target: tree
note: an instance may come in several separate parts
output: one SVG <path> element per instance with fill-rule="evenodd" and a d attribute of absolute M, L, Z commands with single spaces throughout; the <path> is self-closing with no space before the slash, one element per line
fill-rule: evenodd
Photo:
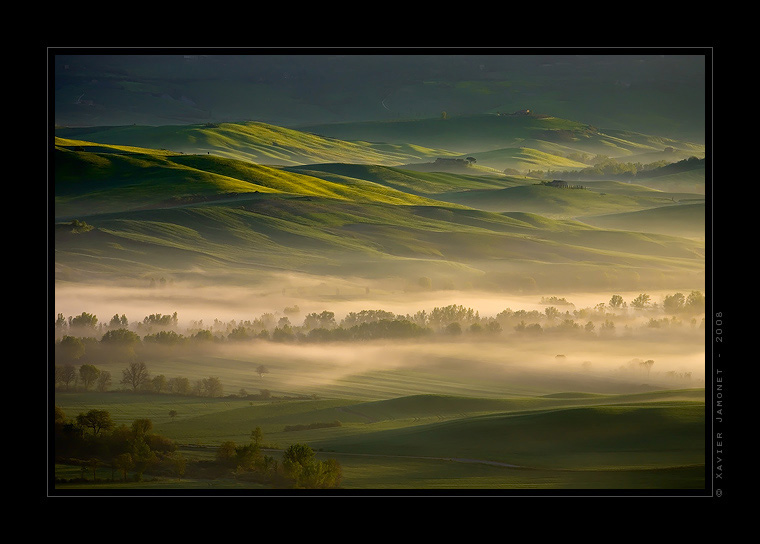
<path fill-rule="evenodd" d="M 79 375 L 83 383 L 86 391 L 88 390 L 93 383 L 97 380 L 100 374 L 100 370 L 95 367 L 95 366 L 87 364 L 82 364 L 79 369 Z"/>
<path fill-rule="evenodd" d="M 673 295 L 669 295 L 664 297 L 663 303 L 663 307 L 665 311 L 671 314 L 681 312 L 684 308 L 685 296 L 681 293 L 676 293 Z"/>
<path fill-rule="evenodd" d="M 102 392 L 106 391 L 111 384 L 111 373 L 108 371 L 101 371 L 98 378 L 97 383 L 97 387 L 98 391 Z"/>
<path fill-rule="evenodd" d="M 304 472 L 306 468 L 314 459 L 314 451 L 308 446 L 304 444 L 292 444 L 284 453 L 282 459 L 283 468 L 288 476 L 297 482 Z"/>
<path fill-rule="evenodd" d="M 93 409 L 85 413 L 81 413 L 77 416 L 76 421 L 80 426 L 92 429 L 94 435 L 97 436 L 102 431 L 106 431 L 112 429 L 115 425 L 108 411 L 104 410 Z"/>
<path fill-rule="evenodd" d="M 58 354 L 64 362 L 72 362 L 81 358 L 85 353 L 85 343 L 79 338 L 67 335 L 61 339 L 58 345 L 59 349 Z"/>
<path fill-rule="evenodd" d="M 135 332 L 122 328 L 107 331 L 102 337 L 100 341 L 102 345 L 114 348 L 112 354 L 125 360 L 133 359 L 135 355 L 135 348 L 140 342 L 140 338 Z"/>
<path fill-rule="evenodd" d="M 176 410 L 170 410 L 169 413 L 170 418 L 174 421 L 178 414 Z"/>
<path fill-rule="evenodd" d="M 135 391 L 142 386 L 147 383 L 150 378 L 147 368 L 144 362 L 132 362 L 127 368 L 123 370 L 123 375 L 121 383 L 130 386 L 134 392 Z"/>
<path fill-rule="evenodd" d="M 258 425 L 251 433 L 251 439 L 253 444 L 257 447 L 259 447 L 262 439 L 263 434 L 261 429 Z"/>
<path fill-rule="evenodd" d="M 176 453 L 169 458 L 178 476 L 178 479 L 181 480 L 185 472 L 187 464 L 186 458 L 180 453 Z"/>
<path fill-rule="evenodd" d="M 96 472 L 98 467 L 101 463 L 99 459 L 95 458 L 91 458 L 90 460 L 89 458 L 88 464 L 92 471 L 93 475 L 93 481 L 97 480 L 96 476 Z"/>
<path fill-rule="evenodd" d="M 76 377 L 76 370 L 74 366 L 70 364 L 68 364 L 61 366 L 55 366 L 55 382 L 60 383 L 65 385 L 67 390 L 69 389 L 71 382 L 75 381 Z"/>
<path fill-rule="evenodd" d="M 642 362 L 640 364 L 646 371 L 647 375 L 647 379 L 648 378 L 652 367 L 655 361 L 650 359 Z"/>
<path fill-rule="evenodd" d="M 342 470 L 338 462 L 333 459 L 321 461 L 316 460 L 314 452 L 309 446 L 302 444 L 293 444 L 283 453 L 282 465 L 286 475 L 293 480 L 294 487 L 301 488 L 329 488 L 338 486 L 342 478 Z"/>
<path fill-rule="evenodd" d="M 257 367 L 256 371 L 260 378 L 263 378 L 263 375 L 269 372 L 266 366 L 262 364 L 261 364 Z"/>
<path fill-rule="evenodd" d="M 73 318 L 69 318 L 69 324 L 70 328 L 94 329 L 97 326 L 98 318 L 92 314 L 84 312 L 81 314 Z"/>
<path fill-rule="evenodd" d="M 109 323 L 109 328 L 126 328 L 128 325 L 128 320 L 124 314 L 120 317 L 116 313 L 111 319 Z"/>
<path fill-rule="evenodd" d="M 167 378 L 163 375 L 159 375 L 154 377 L 151 381 L 154 390 L 158 393 L 165 389 L 167 384 Z"/>
<path fill-rule="evenodd" d="M 236 444 L 232 441 L 223 441 L 220 445 L 217 451 L 216 456 L 217 461 L 226 465 L 232 465 L 236 458 Z"/>
<path fill-rule="evenodd" d="M 700 313 L 705 311 L 705 297 L 701 292 L 697 291 L 692 291 L 687 297 L 685 303 L 685 309 L 692 312 L 696 313 Z"/>
<path fill-rule="evenodd" d="M 612 308 L 616 309 L 624 306 L 624 301 L 622 297 L 622 296 L 616 294 L 612 296 L 609 302 L 609 304 Z"/>
<path fill-rule="evenodd" d="M 641 294 L 637 297 L 631 301 L 631 306 L 638 309 L 642 309 L 648 306 L 650 302 L 650 296 L 647 294 Z"/>
<path fill-rule="evenodd" d="M 461 335 L 462 331 L 461 325 L 457 322 L 454 322 L 447 325 L 444 330 L 445 330 L 445 334 L 454 336 L 459 335 Z"/>
<path fill-rule="evenodd" d="M 121 471 L 123 476 L 123 480 L 126 481 L 127 479 L 127 474 L 130 469 L 134 467 L 134 462 L 131 454 L 127 453 L 122 453 L 115 458 L 113 463 L 116 468 Z"/>
<path fill-rule="evenodd" d="M 189 379 L 184 377 L 176 377 L 168 380 L 167 385 L 168 390 L 173 393 L 177 394 L 186 395 L 191 391 Z"/>
<path fill-rule="evenodd" d="M 219 378 L 218 377 L 210 376 L 202 381 L 202 394 L 211 397 L 217 397 L 222 396 L 223 392 L 223 387 Z"/>
<path fill-rule="evenodd" d="M 133 421 L 131 428 L 132 432 L 135 437 L 144 437 L 151 431 L 153 427 L 152 420 L 145 418 L 140 418 Z"/>

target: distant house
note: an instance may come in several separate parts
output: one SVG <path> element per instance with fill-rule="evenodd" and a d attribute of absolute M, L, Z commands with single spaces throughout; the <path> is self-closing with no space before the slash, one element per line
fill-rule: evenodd
<path fill-rule="evenodd" d="M 568 186 L 567 182 L 566 182 L 562 180 L 552 180 L 551 182 L 547 183 L 547 185 L 552 187 L 567 188 Z"/>

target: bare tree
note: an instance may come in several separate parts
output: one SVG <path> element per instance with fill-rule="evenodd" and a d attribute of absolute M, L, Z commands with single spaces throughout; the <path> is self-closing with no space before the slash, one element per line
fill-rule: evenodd
<path fill-rule="evenodd" d="M 129 367 L 123 370 L 123 375 L 121 383 L 132 387 L 133 391 L 135 391 L 150 380 L 150 375 L 144 362 L 134 362 L 129 364 Z"/>

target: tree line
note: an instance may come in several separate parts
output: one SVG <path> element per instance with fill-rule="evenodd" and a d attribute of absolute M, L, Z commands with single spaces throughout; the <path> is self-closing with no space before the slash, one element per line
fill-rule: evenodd
<path fill-rule="evenodd" d="M 96 364 L 120 362 L 129 363 L 119 383 L 133 390 L 146 387 L 147 379 L 134 362 L 185 349 L 198 353 L 222 344 L 239 345 L 256 340 L 289 343 L 307 343 L 418 339 L 436 335 L 450 337 L 493 338 L 507 333 L 608 335 L 615 332 L 615 321 L 646 318 L 642 326 L 652 328 L 682 326 L 685 319 L 694 327 L 704 325 L 705 297 L 699 290 L 688 293 L 667 294 L 659 304 L 644 292 L 627 302 L 618 294 L 613 295 L 608 302 L 578 309 L 569 301 L 555 297 L 542 297 L 543 310 L 514 310 L 507 308 L 493 316 L 482 316 L 473 308 L 453 304 L 401 316 L 385 310 L 366 310 L 348 313 L 339 323 L 332 311 L 312 312 L 303 317 L 302 325 L 293 325 L 290 319 L 296 315 L 297 308 L 286 309 L 289 316 L 280 317 L 267 313 L 254 320 L 223 322 L 216 320 L 212 326 L 204 326 L 203 321 L 192 322 L 184 334 L 178 332 L 178 318 L 176 312 L 172 315 L 152 314 L 135 325 L 124 316 L 115 315 L 106 326 L 99 325 L 97 316 L 86 313 L 66 319 L 59 313 L 55 324 L 58 337 L 54 345 L 56 366 L 55 382 L 58 387 L 68 388 L 73 384 L 101 391 L 108 390 L 114 379 L 109 372 L 97 369 Z M 191 383 L 184 378 L 155 376 L 149 385 L 155 390 L 204 396 L 220 396 L 221 386 L 211 377 Z M 267 371 L 259 367 L 260 375 Z"/>
<path fill-rule="evenodd" d="M 188 378 L 180 376 L 167 378 L 164 374 L 152 376 L 145 362 L 141 361 L 132 361 L 124 368 L 119 382 L 126 390 L 134 392 L 167 393 L 185 396 L 220 397 L 224 395 L 224 388 L 219 378 L 214 376 L 198 379 L 192 382 Z M 56 389 L 66 391 L 93 390 L 101 392 L 108 391 L 113 384 L 111 373 L 92 364 L 86 363 L 77 367 L 71 363 L 55 364 L 53 380 Z M 259 365 L 257 371 L 260 376 L 268 372 L 264 365 Z M 269 398 L 269 391 L 264 390 L 256 397 Z M 251 397 L 246 392 L 241 390 L 236 396 Z"/>
<path fill-rule="evenodd" d="M 179 453 L 175 442 L 153 432 L 152 420 L 143 418 L 134 420 L 130 426 L 123 424 L 117 426 L 108 410 L 94 409 L 80 413 L 74 418 L 67 418 L 60 406 L 55 406 L 53 419 L 55 454 L 55 462 L 82 467 L 82 474 L 79 480 L 84 480 L 91 471 L 93 484 L 98 482 L 97 474 L 104 468 L 111 470 L 110 481 L 141 481 L 146 474 L 163 477 L 219 478 L 226 477 L 258 482 L 278 488 L 337 488 L 342 480 L 342 468 L 335 459 L 317 460 L 315 453 L 308 445 L 296 443 L 289 446 L 279 460 L 263 453 L 263 436 L 260 426 L 251 431 L 250 443 L 238 445 L 232 441 L 225 441 L 217 449 L 214 460 L 189 460 Z M 66 484 L 64 480 L 55 480 L 59 484 Z"/>
<path fill-rule="evenodd" d="M 593 158 L 587 155 L 575 154 L 567 157 L 578 162 L 591 163 L 589 167 L 578 170 L 564 171 L 553 171 L 529 170 L 526 175 L 533 178 L 542 179 L 558 178 L 565 180 L 617 180 L 630 182 L 642 178 L 646 179 L 668 174 L 688 171 L 700 166 L 704 166 L 705 160 L 694 156 L 674 163 L 664 160 L 647 164 L 627 162 L 621 162 L 615 159 L 602 155 L 598 155 Z"/>
<path fill-rule="evenodd" d="M 481 317 L 476 309 L 454 304 L 403 315 L 383 310 L 364 310 L 348 313 L 339 323 L 331 310 L 306 314 L 300 326 L 291 322 L 291 318 L 300 311 L 297 306 L 285 309 L 286 315 L 279 318 L 272 313 L 265 313 L 255 319 L 224 322 L 217 319 L 211 324 L 204 324 L 202 320 L 191 322 L 184 334 L 177 332 L 179 320 L 176 311 L 173 315 L 152 314 L 137 322 L 130 322 L 125 315 L 114 315 L 108 323 L 100 322 L 95 315 L 84 312 L 78 316 L 66 318 L 59 312 L 54 326 L 57 342 L 67 335 L 80 338 L 84 349 L 97 342 L 110 346 L 133 347 L 138 344 L 171 346 L 186 342 L 198 345 L 210 342 L 261 339 L 278 341 L 288 339 L 308 340 L 312 331 L 341 329 L 343 338 L 350 340 L 362 340 L 374 338 L 409 338 L 444 332 L 447 326 L 455 322 L 468 327 L 477 323 L 480 330 L 495 320 L 499 326 L 492 325 L 494 332 L 514 325 L 508 321 L 511 316 L 527 316 L 529 312 L 507 308 L 493 317 Z M 627 302 L 617 293 L 606 303 L 602 302 L 591 308 L 561 312 L 565 317 L 574 319 L 624 317 L 626 309 L 660 311 L 673 316 L 697 315 L 705 311 L 705 296 L 699 291 L 692 291 L 688 294 L 678 293 L 665 296 L 661 303 L 654 302 L 646 292 Z M 545 312 L 547 318 L 556 317 L 557 306 L 576 307 L 564 298 L 542 296 L 541 305 L 550 305 Z M 542 319 L 542 312 L 532 311 L 530 318 Z"/>

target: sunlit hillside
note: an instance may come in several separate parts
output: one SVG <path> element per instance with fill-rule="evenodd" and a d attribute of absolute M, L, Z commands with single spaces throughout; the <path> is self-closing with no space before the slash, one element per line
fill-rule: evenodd
<path fill-rule="evenodd" d="M 285 128 L 258 122 L 197 124 L 193 125 L 97 127 L 93 128 L 56 128 L 56 135 L 62 138 L 85 140 L 105 144 L 148 147 L 190 154 L 206 154 L 244 160 L 259 164 L 280 165 L 291 165 L 340 161 L 348 157 L 354 162 L 383 165 L 392 165 L 444 156 L 456 156 L 455 152 L 402 143 L 382 144 L 363 141 L 348 142 L 312 133 Z"/>

